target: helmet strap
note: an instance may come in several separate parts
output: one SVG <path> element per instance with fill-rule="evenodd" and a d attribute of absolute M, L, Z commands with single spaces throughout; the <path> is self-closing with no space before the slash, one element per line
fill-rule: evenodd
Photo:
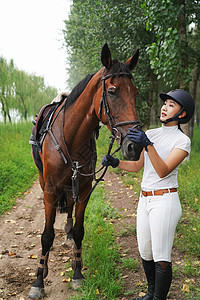
<path fill-rule="evenodd" d="M 167 121 L 163 121 L 159 120 L 164 124 L 167 124 L 173 121 L 180 121 L 180 118 L 177 117 L 184 111 L 184 105 L 179 112 L 174 116 L 173 117 L 166 120 Z"/>

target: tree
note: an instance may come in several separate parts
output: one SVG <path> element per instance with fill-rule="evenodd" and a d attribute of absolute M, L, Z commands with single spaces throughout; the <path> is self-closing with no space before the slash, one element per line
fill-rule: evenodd
<path fill-rule="evenodd" d="M 140 51 L 140 59 L 134 74 L 134 79 L 139 91 L 139 95 L 137 99 L 137 105 L 142 122 L 146 123 L 146 127 L 149 127 L 150 114 L 152 103 L 152 86 L 155 85 L 155 76 L 150 67 L 149 58 L 146 50 L 148 44 L 154 40 L 154 36 L 151 32 L 147 31 L 144 20 L 145 16 L 140 6 L 140 0 L 134 0 L 116 1 L 97 0 L 93 1 L 89 0 L 74 0 L 68 20 L 65 21 L 65 26 L 64 35 L 66 48 L 68 49 L 68 60 L 70 68 L 68 68 L 69 78 L 68 83 L 71 88 L 88 73 L 92 73 L 96 71 L 101 67 L 99 55 L 105 42 L 108 42 L 114 58 L 118 58 L 121 61 L 126 61 L 139 47 Z"/>
<path fill-rule="evenodd" d="M 189 40 L 192 22 L 193 23 L 198 20 L 199 10 L 200 9 L 199 2 L 195 0 L 191 1 L 185 0 L 147 0 L 143 2 L 141 6 L 145 13 L 147 18 L 147 28 L 149 31 L 153 30 L 156 35 L 156 39 L 149 47 L 148 51 L 150 58 L 152 68 L 157 76 L 158 80 L 164 81 L 168 88 L 180 88 L 189 91 L 189 84 L 192 80 L 192 70 L 195 64 L 193 56 L 190 54 L 194 54 L 194 50 Z M 189 124 L 184 124 L 184 130 L 188 135 L 192 136 L 192 130 L 189 130 Z"/>
<path fill-rule="evenodd" d="M 198 83 L 200 75 L 200 50 L 199 52 L 200 46 L 200 1 L 196 1 L 198 5 L 198 7 L 195 2 L 194 5 L 190 6 L 191 14 L 190 16 L 192 24 L 191 29 L 189 33 L 189 43 L 191 47 L 193 50 L 192 54 L 193 58 L 193 62 L 194 66 L 192 79 L 191 88 L 191 94 L 193 98 L 195 101 L 196 106 L 195 113 L 197 124 L 198 126 L 200 117 L 199 118 L 200 113 L 199 109 L 200 103 L 200 101 L 198 101 L 197 94 Z M 191 124 L 193 130 L 194 123 L 194 119 L 193 117 Z"/>
<path fill-rule="evenodd" d="M 19 70 L 15 67 L 13 60 L 8 63 L 4 57 L 0 57 L 0 98 L 1 110 L 4 120 L 5 125 L 7 121 L 7 118 L 10 123 L 12 121 L 10 111 L 13 110 L 20 113 L 22 119 L 26 119 L 30 116 L 34 116 L 39 110 L 42 106 L 50 102 L 54 99 L 57 94 L 57 90 L 54 88 L 45 85 L 44 78 L 37 76 L 33 74 L 27 74 L 25 71 Z"/>
<path fill-rule="evenodd" d="M 140 59 L 134 74 L 134 79 L 139 91 L 139 95 L 137 99 L 137 104 L 140 118 L 148 129 L 150 122 L 150 116 L 154 113 L 155 120 L 160 101 L 158 96 L 160 91 L 164 91 L 176 88 L 181 88 L 187 90 L 191 89 L 191 93 L 196 89 L 199 76 L 198 68 L 199 46 L 199 11 L 200 9 L 199 0 L 126 0 L 122 1 L 116 0 L 74 0 L 69 18 L 65 21 L 66 27 L 64 31 L 65 44 L 68 50 L 69 63 L 70 67 L 68 70 L 69 76 L 69 86 L 72 87 L 88 73 L 92 73 L 100 68 L 100 63 L 99 54 L 104 43 L 108 42 L 114 57 L 124 62 L 138 47 L 140 50 Z M 192 77 L 192 69 L 194 73 Z"/>
<path fill-rule="evenodd" d="M 9 102 L 12 99 L 13 95 L 13 76 L 14 64 L 12 60 L 11 59 L 10 63 L 7 63 L 6 59 L 2 57 L 0 57 L 0 93 L 1 109 L 3 113 L 4 121 L 5 124 L 7 120 L 7 117 L 10 123 L 11 123 L 10 109 Z"/>

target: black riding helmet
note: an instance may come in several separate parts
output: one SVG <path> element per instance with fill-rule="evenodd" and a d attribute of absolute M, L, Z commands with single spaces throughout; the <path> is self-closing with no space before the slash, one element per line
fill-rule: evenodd
<path fill-rule="evenodd" d="M 167 93 L 162 93 L 161 92 L 160 97 L 164 102 L 168 99 L 171 99 L 175 101 L 181 106 L 181 110 L 175 116 L 171 118 L 166 120 L 164 123 L 168 123 L 172 121 L 177 121 L 182 124 L 189 122 L 193 115 L 195 107 L 194 101 L 193 99 L 189 93 L 183 90 L 179 89 L 171 90 L 171 91 Z M 186 112 L 186 116 L 181 118 L 178 118 L 178 116 L 184 111 Z"/>

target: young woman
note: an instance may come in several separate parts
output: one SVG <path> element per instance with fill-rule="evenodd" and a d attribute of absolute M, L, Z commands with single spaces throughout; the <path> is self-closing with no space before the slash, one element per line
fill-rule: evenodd
<path fill-rule="evenodd" d="M 164 103 L 161 109 L 160 120 L 163 124 L 160 128 L 149 130 L 145 133 L 140 128 L 136 129 L 131 128 L 127 134 L 130 140 L 141 144 L 144 148 L 138 161 L 123 161 L 108 155 L 103 158 L 102 163 L 105 166 L 117 167 L 123 170 L 134 172 L 138 172 L 144 166 L 143 178 L 141 185 L 141 192 L 138 205 L 137 214 L 137 234 L 138 246 L 147 280 L 148 284 L 148 293 L 143 297 L 132 300 L 165 300 L 167 296 L 172 280 L 171 255 L 175 230 L 182 213 L 181 206 L 177 190 L 178 187 L 177 176 L 179 164 L 189 155 L 191 144 L 189 137 L 184 134 L 180 129 L 180 124 L 187 123 L 191 118 L 194 112 L 194 102 L 190 94 L 182 90 L 172 90 L 166 94 L 162 93 L 160 96 Z"/>

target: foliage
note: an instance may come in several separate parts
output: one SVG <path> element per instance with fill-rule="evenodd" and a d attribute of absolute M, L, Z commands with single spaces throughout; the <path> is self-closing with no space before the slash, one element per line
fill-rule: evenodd
<path fill-rule="evenodd" d="M 181 0 L 169 0 L 165 1 L 161 0 L 146 0 L 140 5 L 144 11 L 147 18 L 146 25 L 147 30 L 154 32 L 156 37 L 155 41 L 149 45 L 148 50 L 152 68 L 158 76 L 158 79 L 163 79 L 169 87 L 179 87 L 181 77 L 183 81 L 182 87 L 188 87 L 188 84 L 191 80 L 191 71 L 194 66 L 194 56 L 196 50 L 192 48 L 192 44 L 189 39 L 194 38 L 194 26 L 198 28 L 200 8 L 198 1 L 194 0 L 193 1 Z M 196 33 L 195 38 L 197 38 Z"/>
<path fill-rule="evenodd" d="M 111 133 L 106 126 L 102 125 L 99 132 L 99 139 L 98 137 L 96 144 L 97 142 L 97 167 L 102 167 L 101 162 L 103 158 L 103 156 L 107 154 L 109 148 L 111 137 Z M 111 152 L 117 149 L 118 147 L 117 143 L 115 141 Z"/>
<path fill-rule="evenodd" d="M 16 197 L 20 195 L 31 185 L 37 174 L 37 171 L 34 165 L 32 158 L 31 152 L 31 148 L 28 142 L 30 135 L 32 126 L 30 122 L 28 123 L 21 123 L 10 125 L 0 125 L 0 158 L 1 156 L 0 165 L 0 215 L 6 210 L 10 209 L 15 202 Z"/>
<path fill-rule="evenodd" d="M 3 115 L 5 124 L 7 121 L 12 122 L 11 111 L 15 110 L 14 111 L 20 115 L 20 119 L 28 120 L 28 117 L 33 117 L 37 113 L 42 106 L 50 102 L 54 99 L 57 94 L 57 90 L 54 88 L 45 85 L 43 78 L 32 74 L 28 74 L 24 71 L 18 70 L 14 65 L 13 59 L 9 63 L 2 57 L 0 57 L 0 105 L 1 103 L 0 109 Z"/>
<path fill-rule="evenodd" d="M 100 68 L 100 61 L 99 56 L 101 49 L 105 42 L 108 42 L 110 48 L 114 58 L 117 58 L 122 61 L 126 61 L 133 52 L 133 51 L 142 46 L 142 56 L 144 56 L 144 43 L 151 42 L 151 34 L 146 31 L 142 11 L 140 8 L 139 1 L 135 0 L 129 1 L 127 0 L 122 2 L 99 0 L 94 1 L 86 0 L 82 1 L 74 0 L 69 19 L 65 21 L 66 29 L 64 35 L 69 54 L 75 66 L 77 66 L 76 70 L 73 70 L 73 65 L 70 64 L 70 68 L 69 72 L 76 72 L 76 74 L 79 78 L 75 80 L 80 80 L 79 73 L 82 69 L 86 69 L 86 72 L 93 72 Z M 74 85 L 77 82 L 73 82 Z"/>
<path fill-rule="evenodd" d="M 113 1 L 99 0 L 92 1 L 88 0 L 74 0 L 69 17 L 65 22 L 65 26 L 64 35 L 66 47 L 68 51 L 69 66 L 68 71 L 70 76 L 68 83 L 71 88 L 88 73 L 93 73 L 101 68 L 101 64 L 100 55 L 102 47 L 107 41 L 113 56 L 124 63 L 139 47 L 140 51 L 140 58 L 136 69 L 134 72 L 134 78 L 135 84 L 140 92 L 137 99 L 137 106 L 141 113 L 140 118 L 145 121 L 145 116 L 144 112 L 147 107 L 146 102 L 148 91 L 150 84 L 149 78 L 151 73 L 148 55 L 146 51 L 147 45 L 153 41 L 153 37 L 152 33 L 146 30 L 144 19 L 144 14 L 140 7 L 140 0 Z"/>
<path fill-rule="evenodd" d="M 136 69 L 134 72 L 134 80 L 139 92 L 137 100 L 137 107 L 140 119 L 148 128 L 150 124 L 150 115 L 153 110 L 156 116 L 160 91 L 166 91 L 173 88 L 183 88 L 189 90 L 189 83 L 191 88 L 191 81 L 197 78 L 191 71 L 198 66 L 199 52 L 200 30 L 199 26 L 200 22 L 200 8 L 199 1 L 195 0 L 142 0 L 109 1 L 103 0 L 74 0 L 71 9 L 69 17 L 65 22 L 65 29 L 63 32 L 68 55 L 69 66 L 68 70 L 69 76 L 69 81 L 68 83 L 71 88 L 88 73 L 96 72 L 100 67 L 100 54 L 103 43 L 108 42 L 110 48 L 114 58 L 125 61 L 132 55 L 134 50 L 140 48 L 140 58 Z"/>
<path fill-rule="evenodd" d="M 199 149 L 200 128 L 195 127 L 193 140 L 192 141 L 192 150 L 191 154 L 190 161 L 183 164 L 181 166 L 179 169 L 178 179 L 179 185 L 179 195 L 181 200 L 183 211 L 183 215 L 178 225 L 176 240 L 177 247 L 189 254 L 198 255 L 200 250 L 200 219 L 199 215 L 200 211 L 200 190 L 199 169 L 200 159 L 199 155 L 200 147 Z"/>

